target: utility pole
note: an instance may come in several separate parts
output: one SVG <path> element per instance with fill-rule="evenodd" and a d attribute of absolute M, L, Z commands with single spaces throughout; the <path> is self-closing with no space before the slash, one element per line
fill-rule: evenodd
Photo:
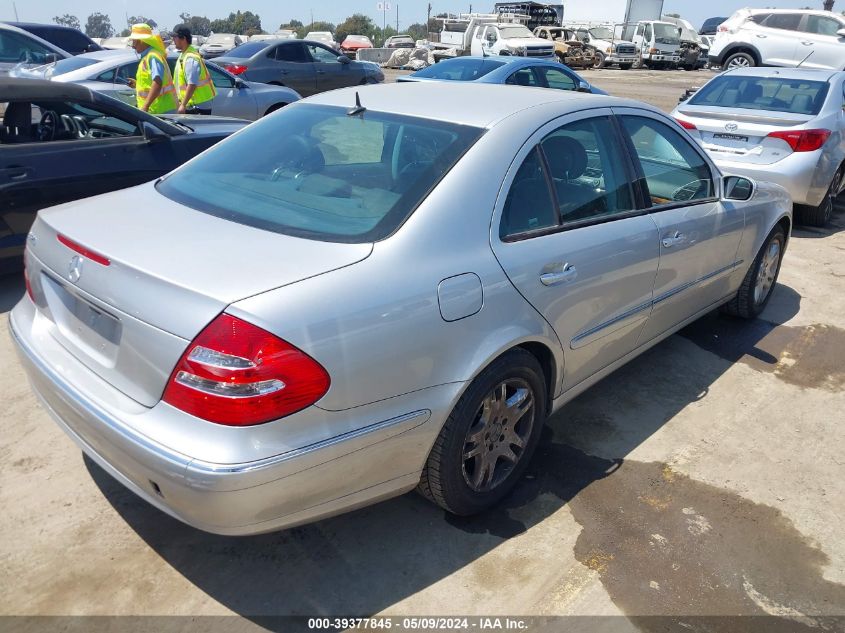
<path fill-rule="evenodd" d="M 15 20 L 19 22 L 18 12 L 17 11 L 16 6 L 14 0 L 12 3 L 15 15 Z"/>
<path fill-rule="evenodd" d="M 431 3 L 428 3 L 427 8 L 426 34 L 427 39 L 428 37 L 428 33 L 430 26 L 431 13 L 432 7 Z"/>
<path fill-rule="evenodd" d="M 399 31 L 399 6 L 397 2 L 396 9 L 396 32 L 398 35 Z"/>

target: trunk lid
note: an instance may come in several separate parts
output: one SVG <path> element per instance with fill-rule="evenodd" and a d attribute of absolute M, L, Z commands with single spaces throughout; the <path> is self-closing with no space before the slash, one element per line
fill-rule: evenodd
<path fill-rule="evenodd" d="M 701 144 L 715 160 L 723 159 L 735 162 L 761 165 L 772 164 L 792 154 L 792 150 L 786 142 L 780 139 L 767 137 L 771 132 L 801 128 L 814 118 L 814 116 L 769 111 L 741 110 L 704 106 L 680 106 L 677 111 L 684 118 L 695 125 L 699 132 L 692 131 L 692 135 L 700 139 Z"/>
<path fill-rule="evenodd" d="M 169 375 L 190 340 L 232 302 L 359 262 L 371 254 L 372 244 L 340 244 L 301 239 L 242 225 L 196 211 L 161 196 L 151 183 L 42 211 L 33 226 L 28 247 L 35 259 L 30 265 L 40 311 L 50 321 L 52 335 L 86 366 L 115 387 L 146 406 L 153 406 L 160 398 Z M 96 262 L 97 255 L 107 258 L 108 266 Z M 66 244 L 66 239 L 76 244 L 80 249 Z"/>

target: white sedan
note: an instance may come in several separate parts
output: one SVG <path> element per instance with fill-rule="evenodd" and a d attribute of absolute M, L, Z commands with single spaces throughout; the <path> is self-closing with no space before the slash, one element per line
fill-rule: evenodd
<path fill-rule="evenodd" d="M 745 68 L 726 72 L 713 78 L 687 101 L 680 104 L 672 113 L 681 125 L 698 141 L 722 170 L 780 184 L 790 192 L 795 206 L 796 222 L 822 227 L 830 220 L 834 200 L 845 188 L 845 72 L 813 69 Z"/>

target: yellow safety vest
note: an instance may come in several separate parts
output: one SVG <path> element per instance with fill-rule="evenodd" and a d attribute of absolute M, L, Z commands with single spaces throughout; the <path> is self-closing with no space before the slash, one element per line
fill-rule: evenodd
<path fill-rule="evenodd" d="M 152 49 L 141 58 L 136 73 L 136 93 L 137 107 L 141 108 L 145 102 L 153 83 L 149 65 L 152 55 L 160 61 L 164 70 L 161 89 L 158 97 L 154 100 L 149 109 L 150 113 L 157 114 L 175 111 L 178 107 L 173 80 L 170 69 L 164 56 L 157 49 Z"/>
<path fill-rule="evenodd" d="M 180 103 L 183 99 L 187 91 L 187 84 L 184 65 L 187 58 L 192 57 L 196 59 L 200 66 L 199 80 L 190 101 L 185 105 L 194 106 L 212 100 L 217 94 L 212 78 L 205 63 L 195 47 L 189 46 L 180 56 L 177 62 L 176 75 L 176 82 Z"/>

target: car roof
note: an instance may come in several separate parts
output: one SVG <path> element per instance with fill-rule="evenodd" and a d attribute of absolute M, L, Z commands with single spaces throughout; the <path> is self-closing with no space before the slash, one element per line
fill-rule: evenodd
<path fill-rule="evenodd" d="M 27 30 L 31 28 L 36 28 L 41 29 L 74 31 L 79 32 L 85 35 L 84 33 L 75 28 L 62 25 L 28 22 L 13 22 L 5 21 L 4 23 L 8 25 L 15 26 L 22 29 Z"/>
<path fill-rule="evenodd" d="M 573 111 L 587 108 L 628 106 L 659 112 L 655 107 L 633 100 L 568 91 L 480 83 L 476 82 L 428 81 L 384 84 L 362 87 L 354 87 L 324 92 L 308 98 L 304 103 L 354 108 L 358 94 L 363 107 L 382 112 L 443 121 L 483 128 L 491 126 L 498 121 L 522 110 L 553 103 L 571 104 Z M 473 108 L 467 108 L 466 103 L 473 103 Z M 437 108 L 432 108 L 431 103 L 438 103 Z"/>
<path fill-rule="evenodd" d="M 805 68 L 761 67 L 749 67 L 729 70 L 716 77 L 731 75 L 732 76 L 775 77 L 787 79 L 801 79 L 817 81 L 829 81 L 838 76 L 845 76 L 845 71 L 838 71 L 827 69 Z"/>
<path fill-rule="evenodd" d="M 34 40 L 48 48 L 67 57 L 72 57 L 72 54 L 33 33 L 19 27 L 12 23 L 4 22 L 0 22 L 0 29 L 9 30 L 18 33 Z"/>
<path fill-rule="evenodd" d="M 737 12 L 746 11 L 752 15 L 765 13 L 766 14 L 791 14 L 798 13 L 811 15 L 811 14 L 842 18 L 842 16 L 834 12 L 822 10 L 823 9 L 802 9 L 796 8 L 794 9 L 742 9 Z"/>
<path fill-rule="evenodd" d="M 504 64 L 511 67 L 545 65 L 557 67 L 561 66 L 560 62 L 541 59 L 534 59 L 520 56 L 500 55 L 494 56 L 461 56 L 443 60 L 437 63 L 451 62 L 454 60 L 470 60 L 479 62 L 490 61 Z"/>

